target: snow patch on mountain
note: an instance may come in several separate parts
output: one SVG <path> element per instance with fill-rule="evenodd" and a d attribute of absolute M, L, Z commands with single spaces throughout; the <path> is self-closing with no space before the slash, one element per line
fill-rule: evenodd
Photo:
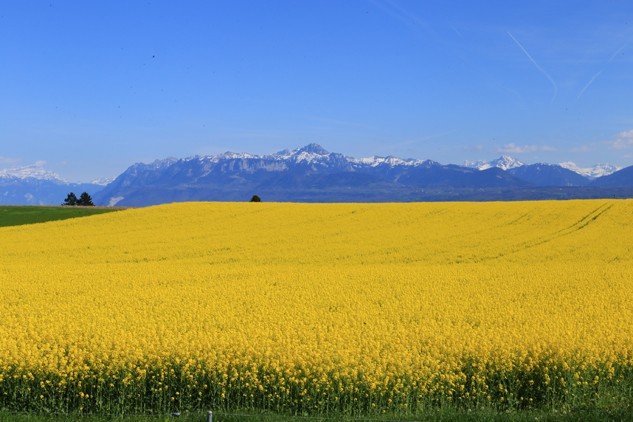
<path fill-rule="evenodd" d="M 116 206 L 117 203 L 124 199 L 123 195 L 118 197 L 116 197 L 110 198 L 109 204 L 107 205 L 111 207 Z"/>
<path fill-rule="evenodd" d="M 578 167 L 575 163 L 570 161 L 568 162 L 559 163 L 559 166 L 575 172 L 592 180 L 600 177 L 609 175 L 621 169 L 621 167 L 605 163 L 601 163 L 591 167 L 585 168 Z"/>

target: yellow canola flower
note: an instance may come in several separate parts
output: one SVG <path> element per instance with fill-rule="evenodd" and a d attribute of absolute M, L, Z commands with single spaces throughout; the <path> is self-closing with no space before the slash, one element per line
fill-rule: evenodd
<path fill-rule="evenodd" d="M 491 401 L 510 406 L 524 406 L 523 402 L 574 403 L 612 386 L 630 383 L 633 354 L 633 200 L 595 200 L 503 203 L 343 204 L 185 203 L 130 210 L 77 219 L 0 229 L 0 392 L 0 408 L 159 412 L 167 410 L 251 408 L 287 412 L 366 414 L 393 411 L 408 413 L 447 401 L 483 405 Z"/>

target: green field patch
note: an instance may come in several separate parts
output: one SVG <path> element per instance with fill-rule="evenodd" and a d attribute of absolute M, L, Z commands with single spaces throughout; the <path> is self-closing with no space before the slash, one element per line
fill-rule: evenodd
<path fill-rule="evenodd" d="M 116 211 L 122 208 L 72 207 L 67 207 L 53 206 L 49 207 L 41 206 L 0 206 L 0 227 L 15 226 L 20 225 L 40 223 L 88 216 Z"/>

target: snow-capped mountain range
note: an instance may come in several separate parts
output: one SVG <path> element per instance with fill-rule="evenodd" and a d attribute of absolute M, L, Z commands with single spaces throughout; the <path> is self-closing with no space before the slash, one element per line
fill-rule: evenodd
<path fill-rule="evenodd" d="M 217 163 L 228 160 L 268 160 L 280 162 L 290 162 L 300 164 L 307 164 L 322 165 L 328 162 L 332 163 L 344 161 L 352 165 L 366 165 L 373 167 L 383 164 L 391 166 L 416 166 L 433 162 L 432 160 L 409 159 L 403 159 L 391 156 L 385 157 L 371 156 L 373 157 L 356 159 L 342 154 L 328 152 L 320 146 L 316 144 L 312 144 L 292 151 L 287 149 L 276 153 L 265 155 L 261 155 L 246 153 L 240 153 L 228 152 L 215 156 L 196 156 L 185 158 L 182 161 L 190 161 L 195 160 L 212 163 Z M 166 160 L 156 160 L 149 165 L 157 169 L 167 167 L 175 163 L 180 160 L 169 156 Z"/>
<path fill-rule="evenodd" d="M 592 167 L 584 168 L 579 167 L 572 161 L 557 164 L 562 167 L 575 172 L 592 180 L 600 177 L 609 175 L 617 171 L 623 169 L 617 166 L 605 163 L 601 163 L 596 165 Z"/>
<path fill-rule="evenodd" d="M 93 183 L 69 183 L 54 172 L 45 170 L 42 166 L 36 165 L 14 167 L 0 171 L 0 205 L 60 205 L 68 193 L 73 192 L 78 195 L 87 191 L 91 196 L 104 186 Z"/>
<path fill-rule="evenodd" d="M 196 156 L 180 159 L 172 157 L 156 160 L 150 164 L 136 163 L 114 179 L 98 179 L 88 184 L 71 184 L 54 173 L 36 165 L 0 170 L 0 204 L 18 203 L 55 205 L 61 202 L 60 191 L 87 190 L 94 198 L 96 204 L 107 205 L 146 206 L 160 203 L 196 200 L 241 200 L 250 192 L 266 193 L 268 200 L 315 202 L 354 201 L 353 194 L 360 201 L 413 201 L 412 193 L 425 189 L 448 192 L 452 189 L 506 189 L 543 187 L 631 187 L 633 193 L 633 179 L 628 173 L 633 167 L 621 170 L 613 165 L 601 164 L 588 168 L 581 168 L 570 162 L 555 164 L 540 163 L 529 165 L 506 155 L 491 161 L 466 162 L 462 165 L 443 165 L 432 160 L 404 159 L 391 156 L 385 157 L 354 158 L 338 153 L 329 152 L 317 144 L 310 144 L 300 148 L 264 155 L 228 152 L 214 156 Z M 540 192 L 529 198 L 545 199 Z"/>
<path fill-rule="evenodd" d="M 508 170 L 513 168 L 520 167 L 525 165 L 524 163 L 518 160 L 503 154 L 500 158 L 490 161 L 481 160 L 474 162 L 469 161 L 465 161 L 464 166 L 471 168 L 476 168 L 479 170 L 485 170 L 494 167 L 500 168 L 503 170 Z"/>
<path fill-rule="evenodd" d="M 287 149 L 279 152 L 267 155 L 228 152 L 215 156 L 196 156 L 183 159 L 185 161 L 195 160 L 216 163 L 226 160 L 240 159 L 245 160 L 268 160 L 321 165 L 329 161 L 333 161 L 330 156 L 332 155 L 340 161 L 341 159 L 348 162 L 352 167 L 363 166 L 376 167 L 381 165 L 393 167 L 400 166 L 409 166 L 414 167 L 433 163 L 440 164 L 428 159 L 403 159 L 391 156 L 385 157 L 374 156 L 367 158 L 358 159 L 341 154 L 330 153 L 317 144 L 311 144 L 305 147 L 292 150 Z M 570 161 L 554 165 L 570 170 L 591 180 L 603 176 L 609 175 L 622 168 L 614 165 L 603 163 L 587 168 L 582 168 Z M 528 165 L 521 161 L 503 154 L 500 158 L 489 161 L 482 160 L 476 161 L 465 161 L 463 166 L 469 168 L 475 168 L 481 171 L 492 168 L 499 168 L 505 171 Z M 169 157 L 162 160 L 156 160 L 149 165 L 156 169 L 165 168 L 177 162 L 177 158 Z M 544 163 L 536 163 L 544 165 L 552 165 Z"/>
<path fill-rule="evenodd" d="M 346 161 L 353 167 L 357 165 L 375 167 L 382 165 L 393 167 L 398 166 L 410 166 L 414 167 L 435 162 L 427 159 L 403 159 L 391 156 L 385 157 L 375 156 L 357 159 L 340 154 L 331 154 L 320 146 L 316 144 L 309 145 L 292 151 L 287 149 L 276 153 L 262 156 L 254 154 L 228 152 L 215 156 L 196 156 L 183 159 L 185 161 L 195 160 L 216 163 L 226 160 L 239 159 L 245 160 L 252 159 L 265 159 L 277 161 L 291 161 L 297 163 L 320 164 L 324 161 L 330 161 L 330 154 Z M 45 170 L 42 166 L 30 165 L 21 167 L 14 167 L 0 171 L 0 178 L 32 179 L 53 181 L 61 183 L 70 183 L 54 172 Z M 561 167 L 570 170 L 591 180 L 611 174 L 621 168 L 611 164 L 601 163 L 592 167 L 582 168 L 570 161 L 557 164 Z M 525 166 L 527 164 L 503 154 L 500 158 L 489 161 L 484 160 L 464 162 L 464 167 L 485 170 L 495 167 L 504 170 Z M 158 159 L 150 164 L 137 163 L 133 167 L 141 166 L 145 169 L 152 168 L 157 171 L 166 168 L 179 161 L 176 157 L 169 157 L 163 160 Z M 113 182 L 115 178 L 104 177 L 88 182 L 100 186 L 106 186 Z"/>
<path fill-rule="evenodd" d="M 52 171 L 49 171 L 38 165 L 28 165 L 30 166 L 13 167 L 8 169 L 0 170 L 0 178 L 9 179 L 11 178 L 24 180 L 29 179 L 50 181 L 65 184 L 71 183 L 62 178 L 56 173 Z M 96 179 L 88 183 L 100 186 L 105 186 L 112 182 L 114 178 L 105 177 L 103 178 Z"/>
<path fill-rule="evenodd" d="M 59 177 L 59 175 L 51 171 L 46 171 L 43 167 L 35 165 L 28 165 L 30 166 L 14 167 L 0 171 L 0 178 L 32 179 L 41 180 L 53 181 L 61 183 L 68 183 L 67 181 Z"/>
<path fill-rule="evenodd" d="M 609 175 L 622 168 L 611 164 L 601 163 L 591 167 L 585 168 L 578 167 L 575 163 L 570 161 L 557 164 L 558 166 L 572 171 L 591 180 L 593 180 L 599 177 Z M 480 170 L 484 170 L 493 167 L 497 167 L 506 170 L 524 166 L 527 164 L 508 156 L 503 155 L 499 158 L 491 161 L 480 160 L 475 162 L 469 161 L 465 161 L 464 166 L 471 168 L 476 168 Z"/>
<path fill-rule="evenodd" d="M 243 200 L 251 192 L 265 193 L 269 200 L 313 202 L 349 201 L 354 194 L 366 201 L 391 200 L 404 200 L 414 191 L 427 188 L 436 190 L 501 188 L 506 189 L 544 187 L 591 187 L 591 177 L 562 166 L 541 163 L 528 165 L 507 155 L 491 161 L 466 162 L 464 166 L 441 164 L 432 160 L 406 159 L 376 156 L 358 159 L 341 154 L 328 152 L 316 143 L 299 148 L 266 155 L 228 152 L 214 156 L 197 156 L 181 159 L 172 157 L 147 164 L 140 163 L 134 164 L 96 195 L 97 203 L 136 206 L 191 200 Z M 593 169 L 591 174 L 600 174 L 602 178 L 617 168 L 602 165 L 601 172 Z"/>

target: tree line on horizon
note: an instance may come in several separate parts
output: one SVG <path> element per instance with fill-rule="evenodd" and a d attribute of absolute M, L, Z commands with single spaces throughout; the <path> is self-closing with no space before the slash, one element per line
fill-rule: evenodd
<path fill-rule="evenodd" d="M 72 192 L 70 192 L 64 201 L 61 205 L 66 206 L 94 206 L 91 196 L 86 192 L 82 193 L 79 198 Z"/>

